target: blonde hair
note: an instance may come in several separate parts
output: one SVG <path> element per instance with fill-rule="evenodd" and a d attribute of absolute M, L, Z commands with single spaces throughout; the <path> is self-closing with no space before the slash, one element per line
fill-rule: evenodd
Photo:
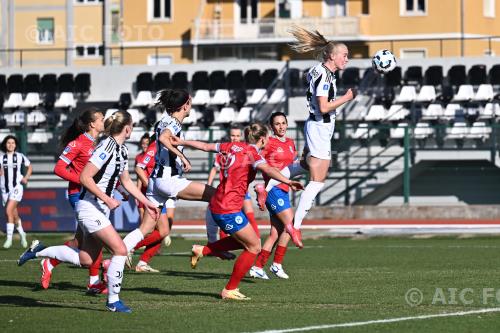
<path fill-rule="evenodd" d="M 128 125 L 132 125 L 132 117 L 128 112 L 124 111 L 117 111 L 107 118 L 104 123 L 104 131 L 107 136 L 112 136 L 122 132 L 123 128 Z"/>
<path fill-rule="evenodd" d="M 288 30 L 295 38 L 297 41 L 290 45 L 293 50 L 299 53 L 303 53 L 314 52 L 317 60 L 323 62 L 327 61 L 332 53 L 337 53 L 339 48 L 343 47 L 347 49 L 346 45 L 342 43 L 336 43 L 332 41 L 327 40 L 319 31 L 315 30 L 314 31 L 308 30 L 300 26 L 294 25 Z"/>
<path fill-rule="evenodd" d="M 244 132 L 245 140 L 247 143 L 254 144 L 258 142 L 261 138 L 267 136 L 268 132 L 268 128 L 263 124 L 258 122 L 251 124 L 245 128 Z"/>

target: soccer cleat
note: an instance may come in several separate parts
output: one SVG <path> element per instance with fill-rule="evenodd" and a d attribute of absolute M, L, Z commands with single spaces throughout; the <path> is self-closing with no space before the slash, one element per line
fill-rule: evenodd
<path fill-rule="evenodd" d="M 7 238 L 3 245 L 3 248 L 7 249 L 11 247 L 12 245 L 12 238 Z"/>
<path fill-rule="evenodd" d="M 236 257 L 236 255 L 228 251 L 215 251 L 217 252 L 212 252 L 211 256 L 215 256 L 218 258 L 222 260 L 234 260 Z"/>
<path fill-rule="evenodd" d="M 113 303 L 109 303 L 109 302 L 106 303 L 106 307 L 109 311 L 116 312 L 130 313 L 133 311 L 128 307 L 120 300 Z"/>
<path fill-rule="evenodd" d="M 249 300 L 252 299 L 248 297 L 239 292 L 239 289 L 228 290 L 224 288 L 221 293 L 222 300 L 223 299 L 243 300 Z"/>
<path fill-rule="evenodd" d="M 262 184 L 256 184 L 254 187 L 255 192 L 257 197 L 257 204 L 260 210 L 263 211 L 265 210 L 265 203 L 267 199 L 267 192 L 264 185 Z"/>
<path fill-rule="evenodd" d="M 94 284 L 88 284 L 87 287 L 87 294 L 93 295 L 102 294 L 108 294 L 108 291 L 107 286 L 104 282 L 100 281 Z"/>
<path fill-rule="evenodd" d="M 42 274 L 40 280 L 41 285 L 43 289 L 48 289 L 51 279 L 51 271 L 48 266 L 49 264 L 50 259 L 46 258 L 40 262 L 41 266 L 41 270 Z"/>
<path fill-rule="evenodd" d="M 138 272 L 155 273 L 159 273 L 160 271 L 156 269 L 153 268 L 147 264 L 143 264 L 145 265 L 136 265 L 135 267 L 135 271 Z"/>
<path fill-rule="evenodd" d="M 18 266 L 22 266 L 26 261 L 34 259 L 36 257 L 36 253 L 44 249 L 45 247 L 37 240 L 33 240 L 30 247 L 22 254 L 17 262 Z"/>
<path fill-rule="evenodd" d="M 270 271 L 276 275 L 278 277 L 284 279 L 289 279 L 289 277 L 283 269 L 281 264 L 273 263 L 270 267 Z"/>
<path fill-rule="evenodd" d="M 285 225 L 286 232 L 289 234 L 293 242 L 298 248 L 302 249 L 303 247 L 302 238 L 300 230 L 294 228 L 292 223 L 290 223 Z"/>
<path fill-rule="evenodd" d="M 164 240 L 164 244 L 167 248 L 168 247 L 171 245 L 172 241 L 171 237 L 169 236 L 171 235 L 167 235 L 164 239 L 163 242 Z"/>
<path fill-rule="evenodd" d="M 200 245 L 193 245 L 192 248 L 191 265 L 192 269 L 195 269 L 199 260 L 203 257 L 203 250 L 204 246 Z"/>
<path fill-rule="evenodd" d="M 130 250 L 132 251 L 128 252 L 125 264 L 128 269 L 132 269 L 133 265 L 133 258 L 134 250 Z"/>
<path fill-rule="evenodd" d="M 21 244 L 23 248 L 27 248 L 28 247 L 28 243 L 26 238 L 26 234 L 21 234 L 20 236 L 21 240 Z"/>
<path fill-rule="evenodd" d="M 269 280 L 269 278 L 268 276 L 263 269 L 253 265 L 249 272 L 249 275 L 254 278 L 264 279 L 265 280 Z"/>

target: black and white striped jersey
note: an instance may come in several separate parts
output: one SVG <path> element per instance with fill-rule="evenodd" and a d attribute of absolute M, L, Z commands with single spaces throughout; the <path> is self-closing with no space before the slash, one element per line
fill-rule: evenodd
<path fill-rule="evenodd" d="M 125 170 L 128 170 L 128 149 L 124 144 L 120 145 L 117 143 L 113 137 L 107 137 L 98 144 L 89 160 L 89 162 L 96 166 L 99 170 L 93 178 L 98 188 L 109 196 L 113 198 L 113 193 L 120 176 Z M 94 200 L 96 199 L 95 195 L 86 189 L 83 189 L 79 199 Z M 105 204 L 99 199 L 97 199 L 100 204 Z"/>
<path fill-rule="evenodd" d="M 322 116 L 319 107 L 317 99 L 318 96 L 324 96 L 328 97 L 328 101 L 336 100 L 336 79 L 334 73 L 329 70 L 324 64 L 320 63 L 310 69 L 307 75 L 307 79 L 309 86 L 306 94 L 307 98 L 307 103 L 309 112 L 317 116 Z M 329 116 L 335 116 L 335 111 L 331 111 Z"/>
<path fill-rule="evenodd" d="M 158 124 L 156 131 L 157 141 L 156 139 L 157 151 L 155 157 L 155 167 L 151 176 L 151 178 L 161 178 L 175 176 L 181 176 L 183 172 L 181 159 L 161 143 L 159 139 L 161 134 L 168 129 L 174 135 L 180 138 L 184 139 L 184 135 L 182 131 L 182 126 L 177 119 L 165 114 Z M 182 152 L 183 150 L 183 146 L 177 146 L 177 149 Z"/>
<path fill-rule="evenodd" d="M 19 185 L 23 177 L 21 170 L 23 165 L 27 168 L 30 164 L 29 159 L 23 154 L 19 152 L 15 152 L 11 153 L 2 153 L 0 156 L 0 165 L 3 174 L 0 178 L 0 184 L 2 192 L 7 193 L 9 192 L 18 185 Z"/>

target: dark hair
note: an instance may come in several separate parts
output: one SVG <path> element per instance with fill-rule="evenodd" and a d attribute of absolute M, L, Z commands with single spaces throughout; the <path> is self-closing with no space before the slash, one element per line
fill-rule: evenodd
<path fill-rule="evenodd" d="M 148 139 L 146 140 L 151 141 L 149 133 L 145 132 L 147 133 L 144 133 L 139 141 L 139 144 L 141 144 L 144 139 Z"/>
<path fill-rule="evenodd" d="M 285 119 L 287 124 L 288 124 L 288 120 L 287 119 L 286 114 L 280 111 L 276 112 L 274 112 L 271 116 L 269 122 L 270 126 L 274 125 L 273 124 L 274 118 L 278 117 L 279 116 L 283 116 Z"/>
<path fill-rule="evenodd" d="M 7 135 L 3 140 L 0 146 L 0 149 L 5 153 L 7 151 L 6 146 L 8 140 L 13 139 L 15 141 L 16 147 L 16 151 L 18 147 L 18 139 L 13 135 Z"/>
<path fill-rule="evenodd" d="M 164 89 L 159 92 L 159 96 L 155 105 L 160 108 L 164 111 L 168 113 L 169 115 L 177 111 L 189 100 L 190 96 L 186 90 L 182 89 Z"/>
<path fill-rule="evenodd" d="M 104 126 L 104 130 L 107 136 L 112 136 L 121 132 L 125 126 L 132 124 L 132 118 L 130 114 L 126 111 L 116 111 L 109 117 L 105 119 Z"/>
<path fill-rule="evenodd" d="M 99 113 L 103 115 L 105 114 L 102 111 L 94 107 L 92 107 L 87 109 L 80 112 L 74 120 L 70 127 L 66 129 L 66 130 L 62 135 L 60 140 L 60 144 L 63 148 L 67 146 L 69 142 L 73 141 L 80 135 L 86 132 L 90 129 L 90 124 L 96 120 L 96 114 Z"/>
<path fill-rule="evenodd" d="M 257 122 L 251 124 L 245 128 L 244 133 L 245 137 L 245 141 L 248 143 L 253 144 L 257 143 L 258 140 L 268 134 L 268 129 L 264 124 Z"/>

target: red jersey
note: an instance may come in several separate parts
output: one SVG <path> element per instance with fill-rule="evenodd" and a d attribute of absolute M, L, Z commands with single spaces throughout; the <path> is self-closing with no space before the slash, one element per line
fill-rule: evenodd
<path fill-rule="evenodd" d="M 74 140 L 68 143 L 59 158 L 67 164 L 71 171 L 78 175 L 79 175 L 87 163 L 91 156 L 94 150 L 95 146 L 95 139 L 87 133 L 83 133 Z M 70 181 L 68 187 L 68 194 L 72 194 L 80 192 L 81 188 L 81 184 Z"/>
<path fill-rule="evenodd" d="M 136 156 L 135 161 L 136 165 L 145 171 L 147 177 L 149 178 L 154 169 L 155 165 L 155 156 L 157 148 L 156 147 L 156 143 L 154 140 L 148 147 L 146 151 Z M 144 193 L 146 189 L 144 186 L 141 189 Z"/>
<path fill-rule="evenodd" d="M 216 167 L 218 171 L 222 170 L 221 169 L 222 160 L 223 156 L 221 153 L 219 153 L 215 155 L 215 159 L 214 162 L 213 167 Z M 219 181 L 222 181 L 223 176 L 222 172 L 219 172 L 219 177 Z"/>
<path fill-rule="evenodd" d="M 266 160 L 269 165 L 275 167 L 280 170 L 289 165 L 296 159 L 297 153 L 295 145 L 293 140 L 289 138 L 285 138 L 285 141 L 281 141 L 280 139 L 274 137 L 270 137 L 268 142 L 262 151 L 261 154 Z M 290 191 L 289 190 L 289 186 L 285 184 L 281 183 L 276 186 L 286 192 Z M 270 179 L 265 173 L 263 176 L 266 184 L 266 186 Z"/>
<path fill-rule="evenodd" d="M 243 142 L 229 142 L 225 143 L 217 144 L 217 151 L 222 154 L 221 161 L 221 171 L 222 179 L 216 191 L 209 204 L 210 211 L 216 214 L 229 214 L 241 211 L 243 206 L 243 201 L 249 185 L 255 178 L 257 164 L 266 163 L 265 159 L 260 155 L 255 147 Z"/>

